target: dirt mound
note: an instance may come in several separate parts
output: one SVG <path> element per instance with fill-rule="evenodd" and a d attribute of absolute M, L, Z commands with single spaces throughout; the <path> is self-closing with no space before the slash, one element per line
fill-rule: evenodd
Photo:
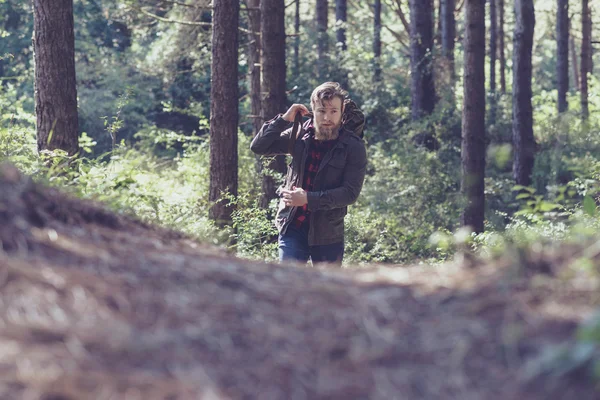
<path fill-rule="evenodd" d="M 440 267 L 375 268 L 347 271 L 266 264 L 237 259 L 163 229 L 148 226 L 128 217 L 115 215 L 99 205 L 81 201 L 32 183 L 9 165 L 0 166 L 0 300 L 0 399 L 481 399 L 594 399 L 593 384 L 582 374 L 526 379 L 531 363 L 548 347 L 571 338 L 578 323 L 592 312 L 598 285 L 588 279 L 554 277 L 567 268 L 553 256 L 540 256 L 531 265 L 542 265 L 545 273 L 528 272 L 518 263 L 470 268 L 451 265 Z"/>

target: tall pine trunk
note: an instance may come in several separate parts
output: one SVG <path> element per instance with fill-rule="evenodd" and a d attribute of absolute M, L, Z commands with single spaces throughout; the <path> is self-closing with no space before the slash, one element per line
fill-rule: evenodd
<path fill-rule="evenodd" d="M 286 74 L 285 51 L 285 32 L 284 15 L 285 7 L 284 0 L 261 0 L 260 5 L 261 11 L 262 87 L 263 101 L 262 105 L 263 119 L 268 120 L 285 111 L 286 107 Z M 262 184 L 263 194 L 261 201 L 261 207 L 267 208 L 270 200 L 277 197 L 276 193 L 277 183 L 271 176 L 264 175 Z M 282 174 L 286 172 L 285 156 L 276 156 L 268 167 L 273 170 Z"/>
<path fill-rule="evenodd" d="M 262 126 L 263 122 L 262 116 L 261 81 L 261 61 L 260 14 L 260 0 L 247 0 L 248 12 L 248 26 L 250 30 L 249 36 L 248 55 L 248 75 L 250 90 L 251 113 L 253 120 L 253 131 L 258 132 Z"/>
<path fill-rule="evenodd" d="M 432 67 L 433 33 L 432 0 L 410 0 L 410 10 L 411 18 L 410 22 L 411 32 L 411 84 L 412 110 L 411 115 L 413 121 L 417 120 L 424 116 L 432 113 L 434 109 L 436 100 Z"/>
<path fill-rule="evenodd" d="M 461 191 L 467 203 L 461 217 L 462 225 L 471 227 L 474 232 L 482 232 L 484 228 L 484 213 L 485 203 L 484 188 L 485 166 L 485 10 L 485 0 L 465 0 L 464 65 L 464 99 L 463 104 L 461 158 L 462 166 Z"/>
<path fill-rule="evenodd" d="M 580 87 L 580 96 L 582 119 L 587 120 L 589 116 L 588 95 L 588 75 L 591 71 L 591 27 L 592 29 L 591 20 L 591 13 L 588 0 L 582 0 L 582 33 L 580 71 L 581 86 Z"/>
<path fill-rule="evenodd" d="M 490 65 L 489 86 L 489 90 L 491 95 L 490 100 L 490 113 L 489 115 L 490 119 L 489 124 L 491 125 L 495 124 L 496 118 L 496 72 L 497 50 L 497 23 L 496 0 L 489 0 L 490 9 L 490 43 L 489 47 L 490 55 Z"/>
<path fill-rule="evenodd" d="M 298 76 L 300 72 L 300 61 L 299 56 L 300 38 L 299 33 L 300 35 L 300 0 L 296 0 L 295 3 L 294 29 L 295 36 L 294 40 L 293 71 L 294 76 Z"/>
<path fill-rule="evenodd" d="M 505 9 L 504 0 L 497 0 L 498 2 L 497 6 L 498 10 L 498 35 L 499 57 L 500 81 L 500 92 L 505 95 L 506 92 L 506 73 L 505 40 L 505 33 L 504 29 L 505 21 Z"/>
<path fill-rule="evenodd" d="M 442 72 L 440 75 L 441 79 L 437 82 L 444 86 L 438 89 L 449 102 L 449 108 L 454 112 L 456 105 L 455 88 L 456 84 L 455 57 L 454 53 L 455 49 L 456 28 L 455 9 L 455 0 L 440 0 L 439 24 L 440 28 L 440 37 L 442 61 L 441 66 Z"/>
<path fill-rule="evenodd" d="M 328 76 L 328 65 L 329 67 L 328 58 L 328 0 L 316 0 L 316 20 L 318 36 L 317 39 L 317 74 L 320 81 L 326 80 Z"/>
<path fill-rule="evenodd" d="M 381 0 L 374 0 L 374 22 L 373 29 L 374 27 L 373 50 L 374 55 L 373 66 L 373 82 L 378 88 L 382 78 L 381 75 L 381 25 Z"/>
<path fill-rule="evenodd" d="M 347 19 L 347 0 L 336 0 L 336 6 L 335 10 L 336 14 L 336 43 L 337 51 L 340 56 L 337 60 L 344 60 L 347 49 L 346 27 Z M 339 80 L 340 84 L 347 90 L 349 86 L 347 70 L 343 62 L 338 62 Z"/>
<path fill-rule="evenodd" d="M 579 68 L 578 63 L 577 52 L 573 35 L 570 35 L 569 38 L 571 60 L 572 64 L 573 76 L 573 85 L 576 90 L 580 90 Z"/>
<path fill-rule="evenodd" d="M 557 0 L 557 22 L 556 26 L 557 48 L 557 63 L 556 67 L 557 83 L 557 89 L 558 95 L 557 100 L 558 112 L 561 113 L 567 111 L 568 107 L 567 99 L 566 98 L 569 87 L 569 27 L 568 4 L 568 0 Z"/>
<path fill-rule="evenodd" d="M 234 207 L 229 205 L 227 201 L 219 201 L 226 193 L 237 197 L 238 183 L 238 135 L 238 48 L 239 0 L 219 0 L 214 3 L 212 25 L 211 99 L 210 116 L 210 176 L 209 201 L 214 202 L 210 210 L 211 219 L 215 220 L 218 225 L 223 225 L 231 222 L 231 215 Z"/>
<path fill-rule="evenodd" d="M 512 132 L 513 136 L 513 175 L 517 184 L 527 186 L 531 185 L 531 174 L 534 166 L 535 148 L 535 141 L 533 133 L 532 88 L 532 52 L 535 17 L 533 0 L 515 0 L 515 23 L 513 45 L 513 82 L 512 86 L 513 110 Z"/>
<path fill-rule="evenodd" d="M 450 77 L 451 86 L 453 89 L 456 78 L 455 73 L 455 59 L 454 52 L 455 48 L 456 24 L 454 12 L 455 6 L 455 0 L 441 0 L 442 5 L 440 18 L 441 22 L 441 34 L 442 54 L 446 61 Z"/>
<path fill-rule="evenodd" d="M 66 151 L 70 156 L 78 153 L 78 120 L 76 78 L 74 54 L 74 33 L 73 0 L 33 0 L 34 20 L 34 42 L 35 78 L 35 108 L 37 120 L 37 143 L 38 151 L 60 149 Z"/>

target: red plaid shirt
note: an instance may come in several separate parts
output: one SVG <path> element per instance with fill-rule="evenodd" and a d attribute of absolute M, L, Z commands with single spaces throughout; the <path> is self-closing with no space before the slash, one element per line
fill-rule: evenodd
<path fill-rule="evenodd" d="M 337 143 L 337 139 L 328 141 L 321 141 L 313 139 L 310 144 L 306 161 L 303 178 L 302 187 L 306 192 L 314 191 L 314 182 L 320 163 L 330 149 Z M 310 212 L 306 203 L 304 206 L 298 208 L 296 212 L 294 222 L 296 227 L 300 228 L 305 224 L 309 223 Z"/>

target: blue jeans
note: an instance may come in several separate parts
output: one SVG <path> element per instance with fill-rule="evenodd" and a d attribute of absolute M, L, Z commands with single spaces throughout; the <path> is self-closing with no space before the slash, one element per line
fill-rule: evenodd
<path fill-rule="evenodd" d="M 280 261 L 292 261 L 307 262 L 310 257 L 313 264 L 322 263 L 330 263 L 340 266 L 342 262 L 344 251 L 344 244 L 343 242 L 326 245 L 309 246 L 308 241 L 308 227 L 306 223 L 301 229 L 291 224 L 284 235 L 279 235 L 279 257 Z"/>

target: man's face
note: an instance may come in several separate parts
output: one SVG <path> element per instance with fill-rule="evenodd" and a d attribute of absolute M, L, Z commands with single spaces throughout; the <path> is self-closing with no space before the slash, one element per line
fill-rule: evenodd
<path fill-rule="evenodd" d="M 313 104 L 313 109 L 315 128 L 315 135 L 317 140 L 333 140 L 337 138 L 339 134 L 339 130 L 341 126 L 342 114 L 342 101 L 339 97 L 335 97 L 330 100 L 324 100 L 320 103 Z"/>

